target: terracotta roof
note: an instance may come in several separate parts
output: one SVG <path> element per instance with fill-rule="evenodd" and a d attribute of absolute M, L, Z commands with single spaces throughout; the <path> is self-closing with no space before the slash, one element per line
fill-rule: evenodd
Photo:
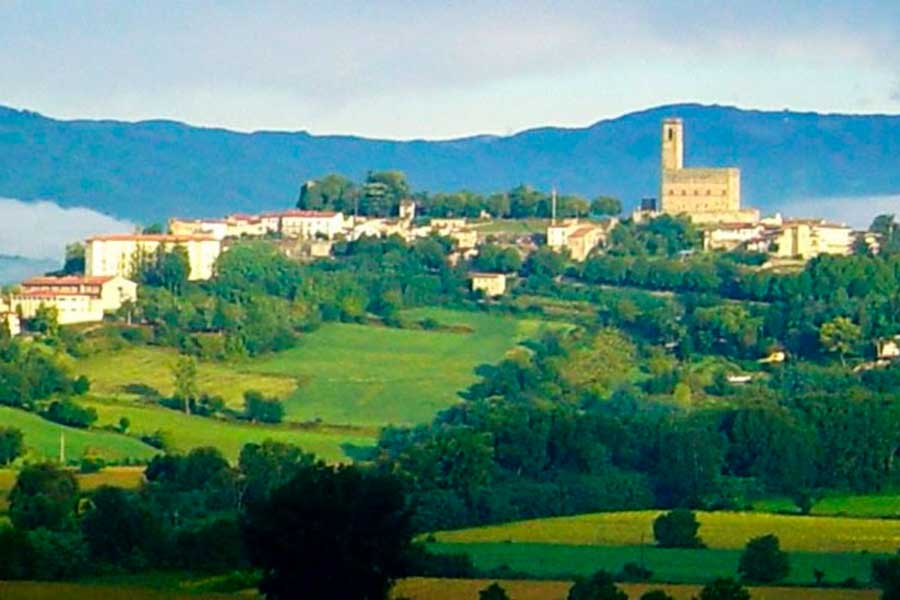
<path fill-rule="evenodd" d="M 114 279 L 114 276 L 78 276 L 71 275 L 62 277 L 48 276 L 39 276 L 30 278 L 22 282 L 21 286 L 59 286 L 82 285 L 102 285 Z"/>
<path fill-rule="evenodd" d="M 577 229 L 568 237 L 573 238 L 578 238 L 586 236 L 589 233 L 593 231 L 598 228 L 591 226 L 585 226 Z"/>
<path fill-rule="evenodd" d="M 283 217 L 312 218 L 328 218 L 339 214 L 333 211 L 321 211 L 299 210 L 287 210 L 288 211 L 262 213 L 261 217 Z"/>
<path fill-rule="evenodd" d="M 476 272 L 472 272 L 468 274 L 470 278 L 491 278 L 495 279 L 500 278 L 505 278 L 507 275 L 503 273 L 496 273 Z"/>
<path fill-rule="evenodd" d="M 214 236 L 201 234 L 187 235 L 153 234 L 112 234 L 108 235 L 99 235 L 88 237 L 86 241 L 145 241 L 168 242 L 207 241 L 217 241 Z"/>
<path fill-rule="evenodd" d="M 170 223 L 174 222 L 179 223 L 202 224 L 222 224 L 226 223 L 226 220 L 217 218 L 209 219 L 189 219 L 171 218 Z"/>
<path fill-rule="evenodd" d="M 18 297 L 31 298 L 51 298 L 67 296 L 68 297 L 85 297 L 92 298 L 98 296 L 94 294 L 75 292 L 64 292 L 56 290 L 35 290 L 31 291 L 24 291 L 14 296 Z"/>

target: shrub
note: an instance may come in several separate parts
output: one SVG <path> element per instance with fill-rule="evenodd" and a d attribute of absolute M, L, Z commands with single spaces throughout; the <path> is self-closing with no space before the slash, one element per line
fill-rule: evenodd
<path fill-rule="evenodd" d="M 69 399 L 58 401 L 53 401 L 46 410 L 39 414 L 46 419 L 61 424 L 78 428 L 87 428 L 97 420 L 97 412 L 92 408 L 84 407 Z"/>
<path fill-rule="evenodd" d="M 253 390 L 249 390 L 244 393 L 245 406 L 244 417 L 248 420 L 256 422 L 271 423 L 280 423 L 284 415 L 284 409 L 282 404 L 277 398 L 271 397 L 266 397 L 260 392 Z"/>
<path fill-rule="evenodd" d="M 636 582 L 640 582 L 649 580 L 653 574 L 652 570 L 648 569 L 642 565 L 635 562 L 629 562 L 624 565 L 620 574 L 619 579 L 623 581 Z"/>
<path fill-rule="evenodd" d="M 661 515 L 654 520 L 653 527 L 654 536 L 659 546 L 667 548 L 703 548 L 704 544 L 697 534 L 700 524 L 692 510 L 677 509 Z"/>
<path fill-rule="evenodd" d="M 751 600 L 750 593 L 742 586 L 737 582 L 730 578 L 721 578 L 713 581 L 705 586 L 696 600 Z"/>
<path fill-rule="evenodd" d="M 738 571 L 746 580 L 761 583 L 770 583 L 784 579 L 790 573 L 790 566 L 788 554 L 781 550 L 779 539 L 772 534 L 752 539 L 748 542 L 740 559 Z"/>
<path fill-rule="evenodd" d="M 567 600 L 628 600 L 628 596 L 616 587 L 612 575 L 602 570 L 597 572 L 589 578 L 578 578 L 568 593 Z"/>

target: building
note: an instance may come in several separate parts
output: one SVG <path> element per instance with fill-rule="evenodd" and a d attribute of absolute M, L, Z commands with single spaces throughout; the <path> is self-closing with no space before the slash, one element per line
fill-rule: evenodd
<path fill-rule="evenodd" d="M 550 225 L 547 230 L 547 243 L 550 248 L 559 251 L 567 248 L 572 259 L 580 262 L 585 260 L 593 249 L 606 243 L 608 232 L 617 224 L 617 220 L 610 220 L 600 223 L 583 222 L 576 219 L 572 219 L 559 224 Z"/>
<path fill-rule="evenodd" d="M 114 276 L 67 276 L 57 277 L 51 276 L 33 277 L 20 284 L 22 294 L 45 293 L 86 295 L 91 296 L 98 300 L 104 311 L 116 311 L 126 302 L 135 302 L 137 298 L 137 284 L 119 275 Z"/>
<path fill-rule="evenodd" d="M 400 201 L 398 210 L 399 220 L 406 221 L 412 222 L 415 218 L 416 212 L 416 205 L 414 201 L 410 199 Z"/>
<path fill-rule="evenodd" d="M 487 297 L 497 297 L 501 296 L 505 293 L 507 276 L 502 273 L 470 273 L 472 291 L 481 291 Z"/>
<path fill-rule="evenodd" d="M 102 321 L 104 316 L 104 310 L 102 302 L 99 297 L 90 294 L 53 291 L 24 291 L 18 294 L 13 294 L 10 301 L 15 311 L 26 319 L 34 318 L 37 314 L 41 307 L 51 307 L 57 310 L 57 322 L 61 325 Z"/>
<path fill-rule="evenodd" d="M 228 234 L 228 227 L 227 222 L 223 219 L 198 219 L 188 220 L 173 218 L 168 221 L 168 231 L 171 235 L 182 236 L 187 236 L 202 235 L 211 236 L 218 240 L 222 240 L 226 238 Z"/>
<path fill-rule="evenodd" d="M 135 267 L 143 257 L 151 256 L 161 247 L 168 252 L 177 247 L 185 248 L 188 256 L 190 280 L 205 280 L 213 277 L 215 264 L 222 250 L 221 241 L 210 235 L 118 234 L 89 237 L 86 241 L 85 258 L 86 275 L 91 277 L 120 275 L 127 278 L 132 275 Z"/>
<path fill-rule="evenodd" d="M 713 250 L 732 251 L 740 248 L 747 249 L 755 243 L 760 241 L 764 238 L 765 228 L 761 223 L 722 223 L 703 230 L 703 242 L 705 250 Z"/>
<path fill-rule="evenodd" d="M 268 231 L 278 232 L 284 237 L 290 237 L 302 239 L 312 239 L 316 238 L 333 239 L 341 233 L 344 227 L 344 220 L 343 213 L 326 211 L 291 210 L 275 213 L 266 213 L 260 216 L 263 227 Z"/>
<path fill-rule="evenodd" d="M 665 214 L 686 216 L 696 223 L 741 222 L 757 222 L 760 214 L 754 209 L 741 209 L 741 191 L 740 170 L 734 167 L 724 168 L 685 168 L 684 163 L 684 136 L 682 119 L 670 118 L 664 120 L 662 127 L 661 162 L 661 177 L 659 210 Z"/>
<path fill-rule="evenodd" d="M 260 237 L 264 236 L 269 232 L 261 217 L 252 215 L 240 214 L 232 214 L 225 217 L 226 227 L 226 237 L 232 238 L 251 237 Z"/>
<path fill-rule="evenodd" d="M 853 229 L 846 225 L 830 223 L 824 220 L 808 219 L 784 220 L 779 229 L 775 230 L 771 235 L 769 247 L 770 253 L 779 258 L 796 258 L 809 259 L 822 254 L 848 255 L 852 253 L 855 239 Z"/>
<path fill-rule="evenodd" d="M 19 317 L 10 304 L 0 297 L 0 336 L 4 335 L 1 329 L 5 327 L 10 336 L 13 337 L 18 336 L 21 332 L 21 325 Z"/>
<path fill-rule="evenodd" d="M 455 241 L 458 249 L 464 251 L 472 250 L 477 246 L 478 240 L 478 232 L 472 229 L 460 229 L 450 233 L 449 237 Z"/>

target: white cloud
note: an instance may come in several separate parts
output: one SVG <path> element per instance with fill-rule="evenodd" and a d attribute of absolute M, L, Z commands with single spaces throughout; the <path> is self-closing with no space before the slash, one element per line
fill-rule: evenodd
<path fill-rule="evenodd" d="M 65 247 L 68 243 L 81 240 L 91 235 L 133 231 L 134 227 L 132 223 L 116 219 L 86 208 L 64 208 L 49 201 L 27 202 L 0 197 L 0 254 L 18 255 L 30 258 L 62 260 Z"/>

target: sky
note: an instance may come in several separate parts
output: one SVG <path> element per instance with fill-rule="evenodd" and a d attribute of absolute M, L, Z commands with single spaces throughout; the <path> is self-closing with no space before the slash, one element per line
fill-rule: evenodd
<path fill-rule="evenodd" d="M 870 0 L 811 2 L 789 0 L 646 2 L 505 0 L 240 2 L 236 1 L 142 2 L 58 0 L 0 0 L 0 104 L 37 111 L 56 118 L 175 119 L 193 124 L 241 130 L 301 130 L 400 139 L 442 139 L 477 134 L 506 134 L 541 125 L 580 126 L 652 106 L 685 101 L 734 105 L 746 108 L 807 110 L 850 113 L 900 113 L 900 2 Z"/>

